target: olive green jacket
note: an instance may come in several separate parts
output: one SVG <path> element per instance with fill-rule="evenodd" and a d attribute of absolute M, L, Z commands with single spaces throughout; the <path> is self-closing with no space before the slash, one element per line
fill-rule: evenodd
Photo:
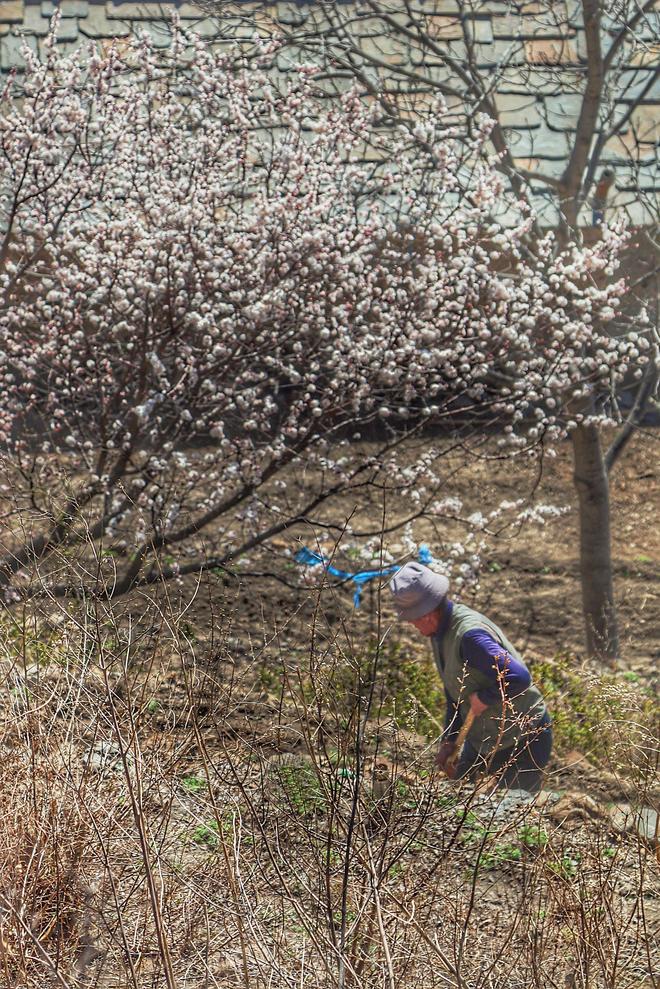
<path fill-rule="evenodd" d="M 466 664 L 461 655 L 461 641 L 466 632 L 475 629 L 485 629 L 512 656 L 522 662 L 520 655 L 498 626 L 486 617 L 464 605 L 454 603 L 448 625 L 443 634 L 434 635 L 431 640 L 436 664 L 447 693 L 458 709 L 463 724 L 470 709 L 469 696 L 480 689 L 493 688 L 492 680 Z M 545 702 L 538 688 L 532 683 L 527 689 L 513 697 L 508 697 L 503 683 L 502 697 L 476 719 L 468 735 L 468 740 L 481 756 L 485 756 L 497 750 L 512 747 L 539 722 L 546 712 Z"/>

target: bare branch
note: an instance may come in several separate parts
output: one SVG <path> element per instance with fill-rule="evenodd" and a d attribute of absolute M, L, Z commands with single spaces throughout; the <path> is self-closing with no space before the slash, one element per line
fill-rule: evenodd
<path fill-rule="evenodd" d="M 632 407 L 623 426 L 620 430 L 605 454 L 605 464 L 608 474 L 612 471 L 630 441 L 642 419 L 658 383 L 658 369 L 656 361 L 652 360 L 648 365 L 641 381 Z"/>

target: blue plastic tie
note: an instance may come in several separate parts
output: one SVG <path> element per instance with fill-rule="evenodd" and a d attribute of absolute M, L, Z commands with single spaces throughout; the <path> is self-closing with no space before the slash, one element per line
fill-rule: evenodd
<path fill-rule="evenodd" d="M 350 582 L 356 585 L 353 597 L 355 609 L 360 608 L 363 587 L 373 579 L 391 574 L 399 570 L 401 566 L 395 565 L 380 569 L 367 570 L 351 573 L 340 569 L 329 563 L 324 556 L 305 547 L 301 547 L 294 557 L 295 562 L 301 565 L 313 567 L 322 565 L 328 573 L 343 581 Z M 418 561 L 424 564 L 429 564 L 433 561 L 433 557 L 427 544 L 421 544 L 418 551 Z"/>

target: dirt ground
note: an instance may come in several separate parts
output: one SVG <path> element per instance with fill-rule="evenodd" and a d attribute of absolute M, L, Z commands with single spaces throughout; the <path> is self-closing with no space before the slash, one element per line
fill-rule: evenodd
<path fill-rule="evenodd" d="M 315 535 L 301 527 L 249 562 L 240 583 L 210 573 L 198 584 L 170 585 L 160 602 L 163 623 L 141 596 L 120 604 L 146 625 L 152 622 L 159 650 L 150 651 L 148 627 L 133 668 L 123 614 L 116 628 L 104 628 L 103 658 L 112 667 L 112 681 L 103 686 L 94 650 L 83 648 L 77 662 L 43 648 L 28 666 L 24 655 L 7 664 L 4 715 L 0 727 L 6 804 L 35 788 L 35 771 L 25 742 L 37 736 L 44 770 L 36 785 L 50 814 L 74 777 L 97 822 L 105 822 L 114 857 L 108 867 L 127 887 L 123 918 L 146 917 L 140 856 L 125 790 L 136 763 L 127 761 L 122 775 L 120 739 L 139 734 L 144 818 L 158 841 L 158 861 L 169 887 L 171 944 L 184 944 L 176 963 L 187 973 L 195 910 L 203 900 L 214 935 L 226 923 L 230 945 L 215 943 L 204 926 L 197 934 L 224 986 L 241 985 L 232 903 L 227 908 L 228 871 L 220 850 L 239 846 L 235 821 L 241 822 L 246 901 L 257 906 L 247 919 L 281 923 L 282 955 L 297 956 L 302 910 L 320 932 L 325 918 L 316 901 L 293 889 L 283 898 L 281 877 L 299 873 L 302 891 L 329 876 L 328 901 L 340 905 L 341 841 L 334 846 L 334 816 L 346 807 L 321 802 L 315 775 L 339 788 L 351 786 L 355 739 L 355 716 L 350 713 L 351 661 L 369 653 L 370 635 L 378 631 L 386 642 L 388 670 L 378 671 L 396 685 L 396 668 L 407 663 L 408 688 L 424 690 L 428 719 L 441 727 L 442 701 L 426 643 L 397 623 L 387 595 L 366 594 L 358 611 L 346 586 L 319 592 L 305 583 L 290 554 Z M 616 690 L 633 682 L 641 700 L 638 757 L 648 758 L 648 776 L 612 772 L 593 738 L 587 755 L 566 736 L 552 758 L 540 808 L 498 821 L 491 835 L 491 815 L 432 773 L 437 733 L 395 718 L 391 707 L 374 705 L 361 742 L 366 756 L 362 796 L 369 825 L 364 843 L 396 844 L 396 868 L 384 873 L 383 886 L 396 900 L 420 906 L 415 884 L 439 869 L 428 916 L 442 936 L 469 928 L 487 956 L 494 954 L 514 908 L 527 918 L 526 893 L 533 872 L 544 904 L 530 929 L 565 953 L 587 904 L 598 894 L 623 932 L 622 944 L 631 959 L 620 989 L 655 987 L 650 946 L 660 923 L 660 898 L 654 876 L 659 834 L 640 835 L 630 809 L 642 800 L 657 817 L 657 777 L 652 777 L 653 740 L 647 722 L 660 642 L 657 432 L 638 435 L 611 480 L 617 601 L 622 629 L 622 667 L 613 678 Z M 547 659 L 586 671 L 582 643 L 576 515 L 572 491 L 570 447 L 566 444 L 538 477 L 537 465 L 527 461 L 512 472 L 506 463 L 490 460 L 470 464 L 456 474 L 448 462 L 449 482 L 439 495 L 463 498 L 466 513 L 532 494 L 534 502 L 570 508 L 561 518 L 491 540 L 478 589 L 464 599 L 496 619 L 532 661 Z M 110 926 L 108 936 L 99 932 L 98 986 L 126 985 L 119 934 Z M 136 964 L 155 968 L 137 984 L 151 987 L 163 984 L 153 932 L 146 924 L 136 941 Z M 445 531 L 421 521 L 412 534 L 440 557 Z M 51 625 L 70 650 L 76 635 L 57 612 Z M 310 689 L 312 667 L 322 678 L 323 705 L 316 707 Z M 441 842 L 457 829 L 457 815 L 467 820 L 450 856 Z M 203 974 L 181 976 L 181 985 L 210 985 Z M 332 869 L 318 871 L 319 834 Z M 6 854 L 5 876 L 12 876 L 18 838 Z M 363 881 L 358 859 L 349 886 L 351 897 Z M 375 504 L 359 509 L 357 519 L 379 519 Z M 255 958 L 270 927 L 265 923 L 254 936 Z M 280 874 L 268 870 L 273 847 L 282 858 Z M 593 980 L 567 983 L 586 988 L 612 984 Z M 558 732 L 561 696 L 551 705 Z M 619 918 L 643 917 L 639 931 Z M 101 902 L 107 889 L 92 868 Z M 392 807 L 378 819 L 373 801 Z M 456 923 L 447 925 L 446 905 L 455 910 Z M 113 727 L 107 713 L 113 708 L 121 720 Z M 517 989 L 532 982 L 497 982 Z M 477 907 L 466 912 L 470 888 Z M 474 865 L 484 849 L 483 874 Z M 24 805 L 17 805 L 16 821 L 25 817 Z M 56 769 L 65 783 L 52 785 Z M 528 843 L 542 833 L 544 845 Z M 423 985 L 439 985 L 425 974 Z"/>
<path fill-rule="evenodd" d="M 540 481 L 538 463 L 520 460 L 513 470 L 507 462 L 491 459 L 459 464 L 460 454 L 453 455 L 447 462 L 448 483 L 437 496 L 463 499 L 466 515 L 478 510 L 486 513 L 502 500 L 529 499 L 532 504 L 548 504 L 567 509 L 566 513 L 541 525 L 527 524 L 517 532 L 510 529 L 490 541 L 477 588 L 463 594 L 464 601 L 489 615 L 503 627 L 523 653 L 544 658 L 569 653 L 581 660 L 584 650 L 579 573 L 578 517 L 572 480 L 571 446 L 567 443 L 560 447 L 556 458 L 545 458 Z M 660 453 L 658 429 L 638 433 L 614 470 L 611 481 L 611 509 L 616 600 L 619 614 L 622 666 L 644 676 L 652 675 L 660 657 Z M 298 528 L 277 538 L 275 547 L 248 562 L 240 587 L 209 578 L 199 590 L 189 618 L 201 628 L 217 623 L 220 612 L 230 612 L 237 639 L 244 640 L 261 627 L 280 625 L 293 614 L 309 618 L 317 604 L 316 592 L 304 586 L 302 568 L 291 567 L 290 556 L 302 545 L 314 546 L 315 532 L 310 528 Z M 327 619 L 346 621 L 357 634 L 366 626 L 374 626 L 377 604 L 371 591 L 366 589 L 359 612 L 352 605 L 353 586 L 338 587 L 334 595 L 325 594 L 323 606 Z M 413 528 L 415 541 L 428 543 L 433 554 L 442 557 L 444 529 L 421 519 Z M 391 633 L 404 642 L 415 642 L 408 631 L 397 626 L 384 586 L 381 603 L 383 625 L 395 623 Z M 360 507 L 353 520 L 357 529 L 361 520 L 378 519 L 379 505 Z M 390 509 L 389 523 L 407 509 L 406 505 Z M 279 572 L 295 588 L 262 574 Z M 462 535 L 448 526 L 445 533 L 449 539 Z M 184 600 L 191 592 L 191 581 L 181 590 Z M 348 514 L 357 506 L 345 504 L 339 508 Z M 399 537 L 395 533 L 388 539 L 396 546 Z M 363 569 L 368 564 L 358 562 L 353 569 Z"/>
<path fill-rule="evenodd" d="M 244 579 L 238 584 L 210 575 L 201 583 L 186 615 L 198 643 L 197 653 L 226 657 L 247 681 L 254 677 L 253 702 L 245 716 L 252 726 L 262 725 L 265 740 L 277 710 L 278 670 L 306 665 L 312 639 L 337 637 L 343 643 L 365 643 L 377 630 L 393 652 L 393 665 L 410 660 L 424 670 L 429 697 L 437 681 L 427 645 L 412 628 L 398 624 L 384 582 L 380 593 L 365 591 L 360 609 L 353 606 L 351 585 L 325 589 L 322 594 L 303 583 L 303 568 L 291 565 L 291 554 L 302 544 L 314 546 L 311 529 L 300 529 L 278 538 L 275 548 L 248 562 Z M 579 575 L 578 519 L 572 482 L 571 445 L 564 444 L 555 458 L 545 458 L 541 477 L 536 463 L 522 461 L 512 473 L 509 463 L 493 460 L 473 462 L 457 473 L 451 461 L 446 469 L 451 481 L 440 494 L 463 499 L 466 515 L 476 510 L 486 511 L 503 499 L 530 498 L 536 504 L 549 504 L 568 509 L 561 517 L 504 534 L 491 541 L 477 588 L 462 598 L 498 622 L 531 663 L 557 660 L 580 672 L 604 672 L 584 652 Z M 650 707 L 656 694 L 660 653 L 660 558 L 658 430 L 638 433 L 614 471 L 610 485 L 615 583 L 622 645 L 619 677 L 634 679 Z M 585 770 L 584 760 L 563 758 L 575 743 L 566 737 L 553 758 L 551 787 L 585 793 L 599 799 L 622 800 L 630 796 L 601 775 L 606 759 L 595 775 Z M 437 556 L 443 553 L 443 531 L 422 519 L 413 530 L 417 543 L 426 541 Z M 429 716 L 439 729 L 443 713 L 439 683 Z M 358 519 L 378 518 L 374 507 L 355 514 Z M 184 599 L 193 592 L 191 582 L 179 589 Z M 281 573 L 287 583 L 262 574 Z"/>

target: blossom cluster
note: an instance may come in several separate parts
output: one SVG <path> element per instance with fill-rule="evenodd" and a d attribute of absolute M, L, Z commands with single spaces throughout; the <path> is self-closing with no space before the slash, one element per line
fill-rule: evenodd
<path fill-rule="evenodd" d="M 503 533 L 515 532 L 526 524 L 543 525 L 549 520 L 558 519 L 567 514 L 567 507 L 541 504 L 531 505 L 524 499 L 501 500 L 485 514 L 481 511 L 469 512 L 463 500 L 454 496 L 438 500 L 429 506 L 424 518 L 404 523 L 392 538 L 381 533 L 359 540 L 349 534 L 337 539 L 328 534 L 318 536 L 315 546 L 317 552 L 336 566 L 359 571 L 369 570 L 384 571 L 377 582 L 382 590 L 386 586 L 392 566 L 403 565 L 408 559 L 418 559 L 434 571 L 447 577 L 450 582 L 452 597 L 458 598 L 478 591 L 482 573 Z M 324 583 L 327 579 L 322 567 L 306 567 L 303 573 L 303 582 L 313 585 Z M 430 546 L 422 540 L 434 532 Z"/>

